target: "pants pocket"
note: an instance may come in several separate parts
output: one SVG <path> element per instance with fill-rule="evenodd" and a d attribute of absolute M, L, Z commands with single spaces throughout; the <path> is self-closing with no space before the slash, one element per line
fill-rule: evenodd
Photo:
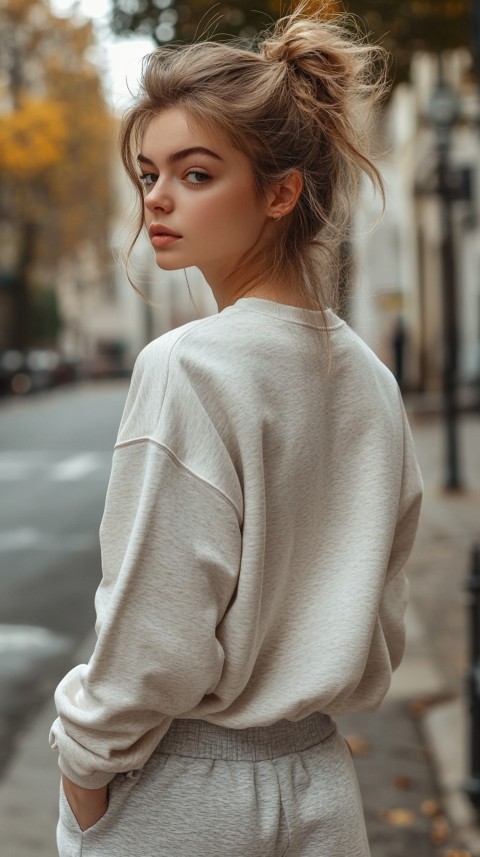
<path fill-rule="evenodd" d="M 57 826 L 56 835 L 57 848 L 59 857 L 81 857 L 82 841 L 82 832 L 74 816 L 64 792 L 62 783 L 60 783 L 59 810 L 59 818 Z"/>
<path fill-rule="evenodd" d="M 119 814 L 128 795 L 141 778 L 142 771 L 133 771 L 126 774 L 117 774 L 109 784 L 109 799 L 108 808 L 104 815 L 93 825 L 83 832 L 79 825 L 65 795 L 62 782 L 60 786 L 59 819 L 57 829 L 57 846 L 60 857 L 87 857 L 90 853 L 95 855 L 103 853 L 99 847 L 95 852 L 89 850 L 90 846 L 97 842 L 115 826 Z"/>

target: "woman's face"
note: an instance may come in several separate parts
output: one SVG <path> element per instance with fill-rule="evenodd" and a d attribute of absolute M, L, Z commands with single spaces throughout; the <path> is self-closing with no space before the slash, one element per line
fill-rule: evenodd
<path fill-rule="evenodd" d="M 269 222 L 268 199 L 262 201 L 256 192 L 252 170 L 247 156 L 235 148 L 221 131 L 215 132 L 190 119 L 180 108 L 171 108 L 157 115 L 149 124 L 143 137 L 138 162 L 145 191 L 144 204 L 145 222 L 159 267 L 170 270 L 193 266 L 200 269 L 209 283 L 220 285 L 237 272 L 241 261 L 245 263 L 243 270 L 248 270 L 248 259 L 265 244 L 265 228 Z"/>

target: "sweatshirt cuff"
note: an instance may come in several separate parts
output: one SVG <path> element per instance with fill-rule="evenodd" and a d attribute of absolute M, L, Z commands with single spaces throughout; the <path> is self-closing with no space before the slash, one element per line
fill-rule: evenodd
<path fill-rule="evenodd" d="M 95 771 L 90 774 L 81 774 L 69 765 L 62 753 L 60 752 L 54 729 L 55 723 L 50 731 L 49 740 L 50 746 L 52 750 L 59 752 L 58 764 L 61 771 L 70 781 L 79 786 L 88 789 L 95 789 L 104 787 L 115 778 L 117 772 Z"/>
<path fill-rule="evenodd" d="M 96 789 L 107 785 L 113 780 L 116 775 L 108 772 L 94 772 L 93 774 L 86 776 L 79 776 L 77 772 L 71 768 L 62 756 L 59 756 L 58 762 L 61 772 L 71 781 L 78 786 L 87 789 Z"/>

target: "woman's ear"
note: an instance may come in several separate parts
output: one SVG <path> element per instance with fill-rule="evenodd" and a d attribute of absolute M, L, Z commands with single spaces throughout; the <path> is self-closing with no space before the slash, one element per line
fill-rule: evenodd
<path fill-rule="evenodd" d="M 267 215 L 273 219 L 278 220 L 291 212 L 295 207 L 301 194 L 303 187 L 303 179 L 301 173 L 297 170 L 292 170 L 282 181 L 273 186 L 268 194 L 267 201 Z"/>

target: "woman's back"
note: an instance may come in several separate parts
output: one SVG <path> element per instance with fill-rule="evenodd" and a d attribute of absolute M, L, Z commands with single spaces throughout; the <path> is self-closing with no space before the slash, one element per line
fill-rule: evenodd
<path fill-rule="evenodd" d="M 224 557 L 216 562 L 229 570 L 222 583 L 222 612 L 216 613 L 216 638 L 220 648 L 191 663 L 179 681 L 194 694 L 188 716 L 238 728 L 267 724 L 282 718 L 301 719 L 317 709 L 330 714 L 379 705 L 403 651 L 404 576 L 400 571 L 407 544 L 413 540 L 418 510 L 420 481 L 396 383 L 389 372 L 343 321 L 328 312 L 329 331 L 321 330 L 322 314 L 248 297 L 214 317 L 175 330 L 148 346 L 139 359 L 138 376 L 122 422 L 102 531 L 102 546 L 106 567 L 113 547 L 118 548 L 118 506 L 135 509 L 135 526 L 139 527 L 138 508 L 128 498 L 138 490 L 136 478 L 156 485 L 163 502 L 157 507 L 163 533 L 170 526 L 176 535 L 173 541 L 159 540 L 156 520 L 148 511 L 151 553 L 144 547 L 141 562 L 159 565 L 168 576 L 170 545 L 175 568 L 183 539 L 196 554 L 194 566 L 213 542 Z M 172 586 L 183 603 L 184 625 L 166 631 L 171 645 L 199 651 L 199 608 L 187 590 L 198 585 L 188 569 L 180 568 Z M 180 482 L 192 482 L 191 507 L 185 500 L 166 525 Z M 156 591 L 152 587 L 152 598 L 168 608 L 162 573 Z M 389 585 L 398 608 L 394 611 L 380 604 L 388 602 Z M 159 622 L 158 648 L 165 652 L 162 626 Z M 241 537 L 241 554 L 234 553 Z M 202 674 L 205 692 L 200 699 Z M 133 525 L 125 519 L 126 533 Z"/>

